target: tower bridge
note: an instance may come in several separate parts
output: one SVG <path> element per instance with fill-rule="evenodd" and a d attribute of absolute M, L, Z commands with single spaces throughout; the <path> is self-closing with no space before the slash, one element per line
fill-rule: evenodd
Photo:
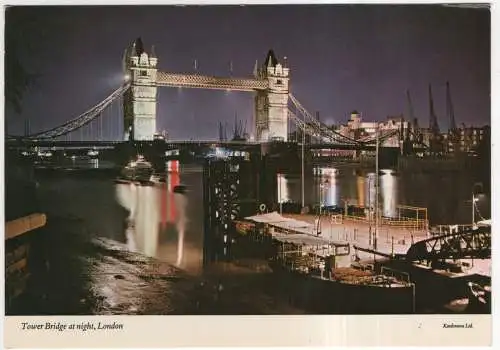
<path fill-rule="evenodd" d="M 182 74 L 166 72 L 158 72 L 157 65 L 158 61 L 153 48 L 149 54 L 145 51 L 141 40 L 137 39 L 129 50 L 125 51 L 124 60 L 127 80 L 130 84 L 130 89 L 127 90 L 124 104 L 126 137 L 136 140 L 152 140 L 156 130 L 157 87 L 177 87 L 247 91 L 255 93 L 255 129 L 257 141 L 265 142 L 275 138 L 285 141 L 288 139 L 288 105 L 289 83 L 289 68 L 280 63 L 272 50 L 270 50 L 262 67 L 256 69 L 253 78 L 232 78 L 214 77 L 195 74 Z"/>
<path fill-rule="evenodd" d="M 127 141 L 142 142 L 153 141 L 157 132 L 156 126 L 158 98 L 158 87 L 174 87 L 246 91 L 254 94 L 254 143 L 267 143 L 275 141 L 288 142 L 289 124 L 308 136 L 318 144 L 326 145 L 330 148 L 349 149 L 371 149 L 376 144 L 375 136 L 357 140 L 337 132 L 322 123 L 309 112 L 290 91 L 290 70 L 285 57 L 281 63 L 273 51 L 269 51 L 264 62 L 260 67 L 256 62 L 252 76 L 248 77 L 218 77 L 196 74 L 187 74 L 159 71 L 158 60 L 153 47 L 148 54 L 145 49 L 140 37 L 124 52 L 123 63 L 124 81 L 122 85 L 102 101 L 78 116 L 62 124 L 47 130 L 19 137 L 7 137 L 10 139 L 41 143 L 70 144 L 76 141 L 83 142 Z M 402 141 L 401 131 L 386 131 L 379 134 L 380 146 L 399 147 Z"/>

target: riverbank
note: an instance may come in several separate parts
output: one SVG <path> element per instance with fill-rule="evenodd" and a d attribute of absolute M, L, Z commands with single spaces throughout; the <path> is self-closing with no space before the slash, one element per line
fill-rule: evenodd
<path fill-rule="evenodd" d="M 189 275 L 176 267 L 145 255 L 128 251 L 124 244 L 112 240 L 100 238 L 86 230 L 82 219 L 66 217 L 49 217 L 48 224 L 41 232 L 34 244 L 33 259 L 36 263 L 25 294 L 17 299 L 5 313 L 8 315 L 147 315 L 246 314 L 299 314 L 304 312 L 288 305 L 287 301 L 267 292 L 267 287 L 273 279 L 269 271 L 255 269 L 255 265 L 217 264 L 208 269 L 200 276 Z"/>

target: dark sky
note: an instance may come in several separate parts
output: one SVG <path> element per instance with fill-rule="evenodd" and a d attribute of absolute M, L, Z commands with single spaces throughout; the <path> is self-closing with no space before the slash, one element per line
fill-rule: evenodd
<path fill-rule="evenodd" d="M 169 6 L 87 7 L 20 7 L 6 9 L 6 31 L 12 30 L 21 37 L 19 55 L 28 70 L 40 75 L 37 84 L 25 97 L 21 116 L 6 109 L 9 133 L 22 133 L 24 119 L 29 117 L 33 131 L 49 128 L 76 116 L 101 100 L 120 85 L 121 63 L 123 49 L 140 35 L 147 49 L 154 44 L 161 70 L 175 72 L 194 72 L 193 61 L 197 58 L 199 73 L 225 76 L 229 74 L 229 62 L 233 61 L 233 75 L 250 77 L 256 58 L 261 63 L 269 49 L 273 47 L 279 59 L 287 55 L 291 73 L 291 91 L 311 112 L 319 111 L 322 119 L 328 122 L 344 122 L 352 109 L 360 110 L 366 120 L 383 120 L 387 115 L 407 114 L 406 88 L 411 91 L 415 113 L 421 125 L 429 126 L 428 83 L 432 84 L 436 109 L 441 129 L 447 129 L 445 83 L 449 79 L 457 123 L 484 125 L 490 123 L 490 12 L 486 9 L 469 9 L 432 6 L 393 6 L 341 5 L 275 6 L 211 6 L 173 7 Z M 169 88 L 160 88 L 157 129 L 166 129 L 174 139 L 218 137 L 218 121 L 226 121 L 232 125 L 235 113 L 250 126 L 253 112 L 253 97 L 251 93 Z"/>

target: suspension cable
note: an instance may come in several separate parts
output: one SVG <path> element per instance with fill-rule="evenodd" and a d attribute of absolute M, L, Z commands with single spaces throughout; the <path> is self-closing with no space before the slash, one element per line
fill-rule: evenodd
<path fill-rule="evenodd" d="M 102 101 L 91 108 L 77 117 L 56 127 L 40 132 L 33 134 L 29 135 L 24 138 L 31 139 L 37 138 L 44 139 L 53 138 L 64 135 L 73 131 L 86 125 L 92 121 L 108 106 L 128 89 L 130 85 L 128 82 L 127 84 L 123 85 L 112 93 Z"/>
<path fill-rule="evenodd" d="M 346 143 L 353 144 L 360 144 L 357 140 L 341 134 L 332 130 L 327 126 L 312 116 L 302 104 L 298 100 L 294 95 L 290 93 L 289 96 L 290 100 L 299 112 L 307 118 L 309 124 L 313 128 L 324 138 L 337 142 L 341 140 Z"/>

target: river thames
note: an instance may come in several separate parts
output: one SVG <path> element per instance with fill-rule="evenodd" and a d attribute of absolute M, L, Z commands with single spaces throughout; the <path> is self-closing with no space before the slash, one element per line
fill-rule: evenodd
<path fill-rule="evenodd" d="M 64 176 L 42 175 L 37 176 L 40 205 L 45 212 L 62 217 L 78 218 L 81 226 L 93 236 L 102 237 L 125 244 L 128 250 L 141 253 L 173 265 L 193 275 L 200 275 L 203 270 L 203 246 L 204 242 L 203 209 L 203 177 L 202 166 L 193 164 L 180 164 L 180 171 L 165 174 L 165 183 L 149 186 L 140 186 L 132 184 L 117 184 L 112 177 L 91 175 L 87 176 L 75 176 L 67 171 Z M 380 175 L 380 205 L 384 216 L 397 217 L 397 204 L 427 207 L 430 225 L 445 224 L 469 224 L 472 219 L 470 195 L 474 180 L 468 173 L 399 173 L 389 169 L 382 169 Z M 326 206 L 337 206 L 342 208 L 346 199 L 349 205 L 366 206 L 375 199 L 374 172 L 351 165 L 340 165 L 306 170 L 305 183 L 305 203 L 314 206 L 321 202 Z M 299 174 L 276 174 L 276 197 L 284 201 L 301 202 L 301 183 Z M 489 198 L 482 194 L 477 204 L 476 218 L 490 218 Z M 183 194 L 174 192 L 173 188 L 180 184 L 187 185 L 188 191 Z M 99 166 L 94 161 L 88 166 Z"/>
<path fill-rule="evenodd" d="M 8 310 L 8 314 L 67 314 L 282 314 L 325 313 L 321 308 L 309 309 L 307 300 L 295 299 L 272 272 L 266 260 L 253 254 L 262 248 L 235 243 L 233 250 L 244 254 L 226 261 L 213 262 L 209 259 L 211 240 L 205 231 L 205 210 L 203 185 L 204 177 L 203 166 L 198 163 L 179 163 L 178 171 L 163 172 L 161 182 L 145 186 L 115 181 L 120 169 L 110 161 L 72 157 L 59 161 L 52 161 L 35 164 L 36 199 L 38 210 L 47 215 L 47 226 L 40 233 L 35 253 L 44 263 L 33 267 L 36 271 L 25 296 Z M 410 172 L 381 169 L 379 176 L 380 207 L 384 217 L 398 217 L 398 205 L 427 207 L 429 224 L 469 224 L 472 220 L 471 194 L 478 181 L 470 171 Z M 343 210 L 345 205 L 367 207 L 375 198 L 375 169 L 343 163 L 320 167 L 305 167 L 304 200 L 314 213 L 320 202 L 325 207 Z M 300 171 L 296 172 L 265 173 L 272 184 L 268 191 L 273 203 L 267 210 L 285 209 L 289 203 L 300 203 L 302 199 Z M 476 193 L 477 205 L 475 220 L 490 217 L 490 201 L 488 195 Z M 445 312 L 440 305 L 424 304 L 417 312 Z M 244 172 L 239 176 L 251 178 L 257 174 Z M 178 185 L 184 185 L 185 191 L 174 191 Z M 166 170 L 178 168 L 167 163 Z"/>

